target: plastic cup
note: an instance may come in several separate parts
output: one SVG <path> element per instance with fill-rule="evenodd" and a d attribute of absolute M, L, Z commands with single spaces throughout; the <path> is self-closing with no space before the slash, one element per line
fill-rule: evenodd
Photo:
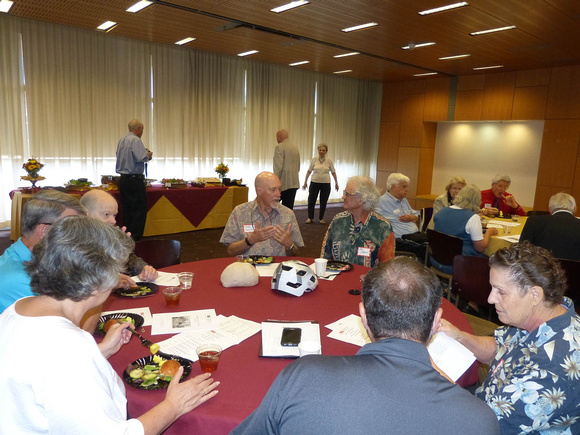
<path fill-rule="evenodd" d="M 218 366 L 219 360 L 222 352 L 222 348 L 216 344 L 209 344 L 200 346 L 195 350 L 199 359 L 201 370 L 204 373 L 211 373 L 216 371 Z"/>
<path fill-rule="evenodd" d="M 175 307 L 179 305 L 181 292 L 182 292 L 182 288 L 180 287 L 166 287 L 163 291 L 164 297 L 165 295 L 165 300 L 168 307 Z"/>
<path fill-rule="evenodd" d="M 507 235 L 511 234 L 511 226 L 509 225 L 505 225 L 503 226 L 504 234 Z"/>
<path fill-rule="evenodd" d="M 326 269 L 328 260 L 323 258 L 316 258 L 315 261 L 315 269 L 316 275 L 321 276 L 325 276 L 326 274 Z"/>
<path fill-rule="evenodd" d="M 192 280 L 194 275 L 194 273 L 190 272 L 182 272 L 178 274 L 178 276 L 181 287 L 185 290 L 191 288 L 192 284 Z"/>
<path fill-rule="evenodd" d="M 299 356 L 301 357 L 307 355 L 316 355 L 321 354 L 321 344 L 315 341 L 301 341 L 298 346 L 299 352 Z"/>
<path fill-rule="evenodd" d="M 250 259 L 249 255 L 237 255 L 235 256 L 236 262 L 249 262 L 248 260 Z"/>

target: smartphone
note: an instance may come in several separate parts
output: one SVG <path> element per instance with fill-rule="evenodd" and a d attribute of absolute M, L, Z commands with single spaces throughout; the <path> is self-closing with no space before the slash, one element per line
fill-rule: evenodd
<path fill-rule="evenodd" d="M 283 329 L 281 340 L 281 346 L 287 346 L 296 347 L 300 343 L 301 337 L 301 332 L 302 334 L 301 328 L 289 328 L 287 327 Z"/>

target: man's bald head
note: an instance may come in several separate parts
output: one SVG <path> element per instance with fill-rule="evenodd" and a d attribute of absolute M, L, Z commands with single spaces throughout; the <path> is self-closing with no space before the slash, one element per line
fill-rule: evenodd
<path fill-rule="evenodd" d="M 287 130 L 283 129 L 281 130 L 279 130 L 276 134 L 277 142 L 280 143 L 289 138 L 289 135 Z"/>
<path fill-rule="evenodd" d="M 108 193 L 104 191 L 95 189 L 88 192 L 81 198 L 81 203 L 87 210 L 89 216 L 98 219 L 111 225 L 116 225 L 116 216 L 118 212 L 118 205 L 116 200 Z"/>
<path fill-rule="evenodd" d="M 281 188 L 281 183 L 279 177 L 268 171 L 259 173 L 255 180 L 255 187 L 257 196 L 258 204 L 263 207 L 270 208 L 275 208 L 279 205 Z"/>

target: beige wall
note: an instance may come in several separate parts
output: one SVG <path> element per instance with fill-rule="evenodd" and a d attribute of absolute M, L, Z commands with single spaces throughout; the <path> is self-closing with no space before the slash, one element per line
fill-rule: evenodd
<path fill-rule="evenodd" d="M 548 198 L 558 191 L 570 192 L 580 202 L 580 66 L 545 69 L 458 77 L 453 120 L 460 121 L 505 120 L 545 120 L 544 130 L 534 205 L 535 210 L 547 210 Z M 388 175 L 393 172 L 402 172 L 409 176 L 412 182 L 408 197 L 413 206 L 417 195 L 430 194 L 433 168 L 436 122 L 448 120 L 451 85 L 451 78 L 437 78 L 384 84 L 379 151 L 376 180 L 379 186 L 384 189 Z"/>

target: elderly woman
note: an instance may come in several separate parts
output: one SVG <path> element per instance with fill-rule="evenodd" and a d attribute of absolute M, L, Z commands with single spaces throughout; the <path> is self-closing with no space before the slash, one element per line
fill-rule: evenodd
<path fill-rule="evenodd" d="M 435 199 L 433 206 L 433 217 L 443 208 L 451 206 L 456 196 L 461 190 L 467 184 L 464 178 L 459 176 L 454 176 L 445 187 L 445 192 Z M 432 218 L 427 228 L 434 229 L 434 222 Z"/>
<path fill-rule="evenodd" d="M 344 261 L 369 267 L 373 267 L 380 263 L 394 258 L 395 238 L 389 221 L 380 215 L 372 211 L 377 205 L 380 193 L 373 180 L 367 177 L 357 176 L 349 178 L 342 197 L 344 202 L 343 206 L 346 211 L 336 215 L 332 221 L 323 240 L 321 257 L 333 260 Z"/>
<path fill-rule="evenodd" d="M 481 256 L 487 247 L 491 236 L 495 235 L 499 232 L 494 228 L 489 228 L 483 235 L 481 220 L 478 214 L 481 198 L 480 189 L 475 185 L 469 184 L 462 188 L 455 198 L 452 206 L 444 208 L 437 213 L 434 217 L 434 229 L 440 232 L 461 238 L 463 241 L 462 255 Z M 431 259 L 433 266 L 445 273 L 452 273 L 452 267 L 442 265 Z"/>
<path fill-rule="evenodd" d="M 324 216 L 327 203 L 331 190 L 330 176 L 329 171 L 335 180 L 335 188 L 338 192 L 339 187 L 335 169 L 332 160 L 326 157 L 328 146 L 322 142 L 318 147 L 318 157 L 314 157 L 307 172 L 303 188 L 306 189 L 309 176 L 312 174 L 312 177 L 309 189 L 308 204 L 308 219 L 305 223 L 309 224 L 313 222 L 316 200 L 320 192 L 320 199 L 319 222 L 325 224 Z"/>
<path fill-rule="evenodd" d="M 80 329 L 79 324 L 84 314 L 104 301 L 118 282 L 118 274 L 122 270 L 133 247 L 132 240 L 119 229 L 92 218 L 73 216 L 55 222 L 44 239 L 34 248 L 32 261 L 27 265 L 33 291 L 38 295 L 21 299 L 6 309 L 0 317 L 0 387 L 4 401 L 0 409 L 1 433 L 150 434 L 160 433 L 179 417 L 215 396 L 217 384 L 205 373 L 186 382 L 178 383 L 184 368 L 179 370 L 170 384 L 165 398 L 160 404 L 139 417 L 127 420 L 124 384 L 106 360 L 130 340 L 129 323 L 113 325 L 99 346 L 90 334 Z"/>
<path fill-rule="evenodd" d="M 580 317 L 576 314 L 572 303 L 564 294 L 567 288 L 565 274 L 557 261 L 546 249 L 524 242 L 497 251 L 490 259 L 490 282 L 492 289 L 488 298 L 489 304 L 494 304 L 500 321 L 506 325 L 497 329 L 493 337 L 476 336 L 460 331 L 448 322 L 442 319 L 439 329 L 457 340 L 473 352 L 479 361 L 491 365 L 487 379 L 475 393 L 494 410 L 499 421 L 502 434 L 545 433 L 580 434 L 580 389 L 577 384 L 580 377 Z"/>

